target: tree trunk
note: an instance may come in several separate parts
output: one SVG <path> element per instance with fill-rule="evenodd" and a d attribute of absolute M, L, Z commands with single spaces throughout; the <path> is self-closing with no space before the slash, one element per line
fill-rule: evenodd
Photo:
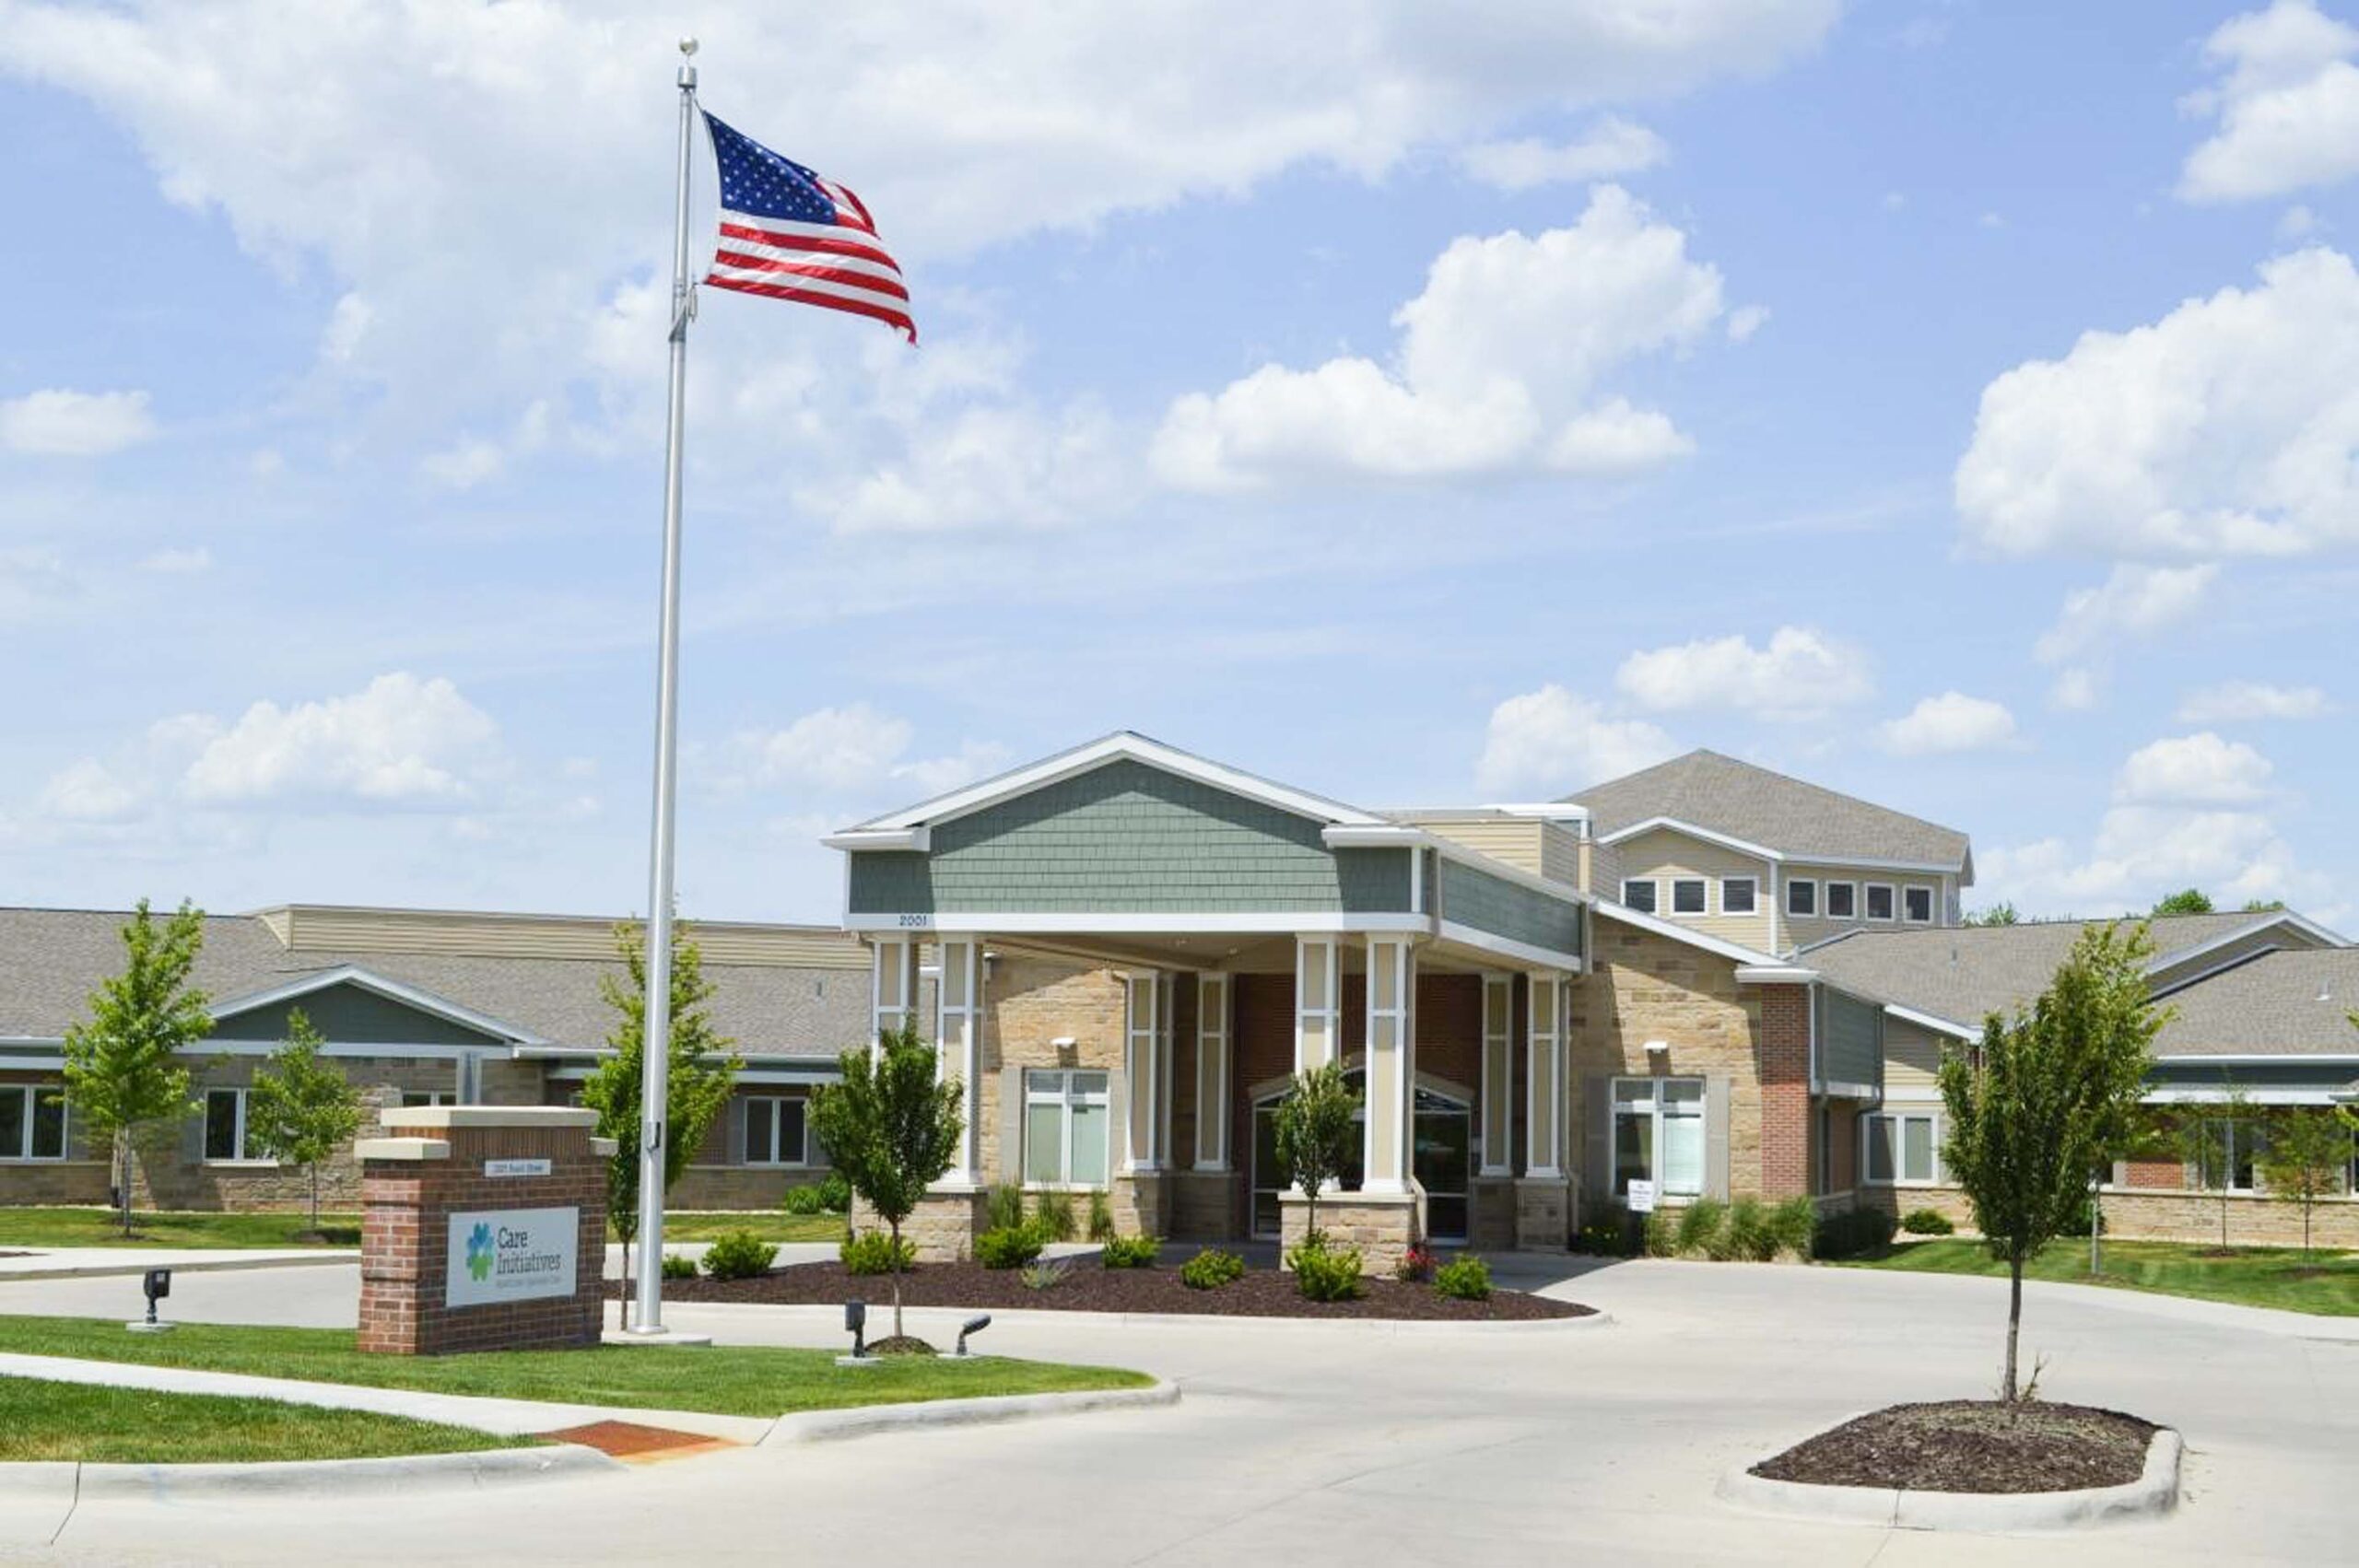
<path fill-rule="evenodd" d="M 2093 1176 L 2090 1186 L 2091 1220 L 2090 1226 L 2090 1260 L 2089 1270 L 2092 1277 L 2102 1272 L 2101 1237 L 2102 1223 L 2100 1179 Z"/>
<path fill-rule="evenodd" d="M 311 1229 L 315 1238 L 321 1237 L 321 1223 L 319 1174 L 319 1164 L 315 1160 L 309 1168 Z"/>
<path fill-rule="evenodd" d="M 2010 1302 L 2002 1385 L 2002 1400 L 2012 1406 L 2017 1399 L 2018 1343 L 2022 1302 L 2024 1258 L 2018 1253 L 2010 1257 Z"/>
<path fill-rule="evenodd" d="M 122 1233 L 127 1240 L 133 1232 L 131 1181 L 131 1139 L 128 1129 L 120 1129 L 115 1135 L 115 1150 L 118 1178 L 118 1197 Z"/>
<path fill-rule="evenodd" d="M 894 1337 L 898 1340 L 903 1334 L 900 1275 L 901 1271 L 901 1254 L 899 1220 L 888 1218 L 891 1255 L 890 1259 L 893 1298 Z"/>

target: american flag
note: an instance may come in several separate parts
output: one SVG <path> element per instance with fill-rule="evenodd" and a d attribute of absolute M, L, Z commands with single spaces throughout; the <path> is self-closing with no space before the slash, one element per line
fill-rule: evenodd
<path fill-rule="evenodd" d="M 705 117 L 714 146 L 721 182 L 719 240 L 707 284 L 863 315 L 885 322 L 917 343 L 916 331 L 898 264 L 883 246 L 867 209 L 852 191 L 758 144 L 708 112 Z"/>

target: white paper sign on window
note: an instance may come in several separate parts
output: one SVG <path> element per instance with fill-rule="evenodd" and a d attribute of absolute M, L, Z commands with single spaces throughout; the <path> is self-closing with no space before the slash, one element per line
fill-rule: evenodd
<path fill-rule="evenodd" d="M 1650 1213 L 1656 1207 L 1656 1184 L 1650 1180 L 1634 1178 L 1627 1182 L 1626 1205 L 1628 1211 L 1635 1213 Z"/>

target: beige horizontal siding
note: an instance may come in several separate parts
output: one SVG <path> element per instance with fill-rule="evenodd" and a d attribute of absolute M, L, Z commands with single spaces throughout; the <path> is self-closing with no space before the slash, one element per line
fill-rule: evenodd
<path fill-rule="evenodd" d="M 1902 1089 L 1932 1089 L 1942 1052 L 1952 1042 L 1950 1037 L 1887 1015 L 1884 1024 L 1884 1083 L 1888 1094 Z"/>
<path fill-rule="evenodd" d="M 1534 819 L 1472 818 L 1461 820 L 1420 820 L 1417 825 L 1431 835 L 1536 875 L 1546 875 L 1541 833 L 1543 824 Z"/>
<path fill-rule="evenodd" d="M 1770 861 L 1693 837 L 1677 830 L 1658 828 L 1616 844 L 1619 864 L 1608 895 L 1619 899 L 1623 880 L 1651 878 L 1659 883 L 1656 915 L 1698 931 L 1766 952 L 1771 945 L 1770 900 L 1773 895 Z M 1737 917 L 1719 914 L 1719 882 L 1726 877 L 1751 877 L 1756 883 L 1755 913 Z M 1696 877 L 1708 882 L 1706 916 L 1680 916 L 1672 911 L 1671 883 L 1674 879 Z"/>
<path fill-rule="evenodd" d="M 264 923 L 289 948 L 341 953 L 402 953 L 469 956 L 598 960 L 615 956 L 614 922 L 588 917 L 504 916 L 427 911 L 380 910 L 296 906 L 264 913 Z M 694 938 L 707 961 L 715 964 L 865 970 L 869 963 L 864 947 L 851 936 L 822 928 L 796 928 L 715 922 L 691 922 Z"/>

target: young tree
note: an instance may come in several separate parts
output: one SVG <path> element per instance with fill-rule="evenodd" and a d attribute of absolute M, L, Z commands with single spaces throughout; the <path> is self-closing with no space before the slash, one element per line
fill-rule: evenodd
<path fill-rule="evenodd" d="M 812 1129 L 833 1167 L 887 1225 L 891 1240 L 894 1338 L 902 1337 L 900 1227 L 927 1192 L 956 1163 L 964 1129 L 963 1085 L 955 1078 L 939 1076 L 937 1053 L 910 1024 L 882 1033 L 874 1053 L 854 1048 L 840 1056 L 841 1081 L 815 1091 L 810 1114 Z"/>
<path fill-rule="evenodd" d="M 2151 1039 L 2165 1020 L 2150 1003 L 2143 967 L 2154 948 L 2142 924 L 2125 938 L 2112 925 L 2087 928 L 2032 1011 L 2007 1021 L 1991 1014 L 1978 1049 L 1946 1054 L 1938 1076 L 1950 1131 L 1942 1148 L 1944 1164 L 1965 1191 L 1989 1251 L 2009 1267 L 2010 1296 L 2001 1391 L 2010 1405 L 2020 1397 L 2017 1374 L 2024 1270 L 2029 1259 L 2074 1223 L 2090 1173 L 2101 1164 L 2108 1138 L 2130 1124 L 2151 1064 Z"/>
<path fill-rule="evenodd" d="M 2350 1111 L 2339 1106 L 2301 1106 L 2290 1108 L 2272 1119 L 2259 1163 L 2261 1174 L 2272 1196 L 2300 1205 L 2303 1227 L 2303 1249 L 2306 1258 L 2310 1252 L 2313 1209 L 2317 1201 L 2339 1190 L 2353 1156 L 2353 1122 Z"/>
<path fill-rule="evenodd" d="M 309 1177 L 311 1228 L 315 1236 L 320 1231 L 320 1164 L 338 1153 L 358 1131 L 362 1117 L 359 1094 L 340 1070 L 323 1059 L 323 1038 L 299 1008 L 289 1011 L 287 1036 L 256 1071 L 247 1099 L 248 1140 L 270 1157 L 304 1167 Z"/>
<path fill-rule="evenodd" d="M 1316 1206 L 1320 1192 L 1329 1184 L 1339 1184 L 1358 1131 L 1354 1120 L 1361 1097 L 1350 1089 L 1341 1065 L 1333 1062 L 1297 1074 L 1293 1087 L 1273 1114 L 1276 1157 L 1282 1181 L 1300 1188 L 1308 1200 L 1307 1236 L 1317 1236 Z"/>
<path fill-rule="evenodd" d="M 1986 908 L 1969 912 L 1964 923 L 1969 926 L 2013 926 L 2019 923 L 2021 919 L 2018 909 L 2012 902 L 2002 901 Z"/>
<path fill-rule="evenodd" d="M 2237 1145 L 2253 1139 L 2259 1130 L 2256 1112 L 2248 1093 L 2240 1084 L 2225 1082 L 2217 1099 L 2181 1103 L 2172 1115 L 2169 1141 L 2181 1161 L 2193 1172 L 2195 1186 L 2218 1193 L 2221 1248 L 2230 1246 L 2229 1223 Z"/>
<path fill-rule="evenodd" d="M 2208 895 L 2197 888 L 2190 887 L 2168 895 L 2156 902 L 2152 910 L 2153 915 L 2163 916 L 2213 913 L 2214 906 Z"/>
<path fill-rule="evenodd" d="M 120 933 L 125 949 L 125 967 L 90 995 L 88 1021 L 70 1028 L 64 1043 L 65 1103 L 90 1137 L 110 1142 L 123 1233 L 132 1233 L 132 1158 L 135 1144 L 196 1109 L 190 1094 L 190 1074 L 179 1055 L 212 1033 L 206 995 L 189 983 L 203 941 L 203 915 L 187 903 L 159 927 L 144 898 Z"/>
<path fill-rule="evenodd" d="M 601 977 L 601 994 L 616 1017 L 606 1041 L 612 1049 L 583 1081 L 581 1104 L 598 1113 L 595 1133 L 617 1144 L 607 1168 L 610 1220 L 625 1246 L 624 1301 L 628 1313 L 630 1247 L 639 1227 L 645 1044 L 646 956 L 640 929 L 628 922 L 616 926 L 614 938 L 626 972 Z M 674 925 L 665 1106 L 664 1183 L 666 1191 L 679 1178 L 728 1105 L 742 1061 L 734 1052 L 734 1041 L 717 1033 L 709 1007 L 716 988 L 701 974 L 701 955 L 687 921 Z"/>

